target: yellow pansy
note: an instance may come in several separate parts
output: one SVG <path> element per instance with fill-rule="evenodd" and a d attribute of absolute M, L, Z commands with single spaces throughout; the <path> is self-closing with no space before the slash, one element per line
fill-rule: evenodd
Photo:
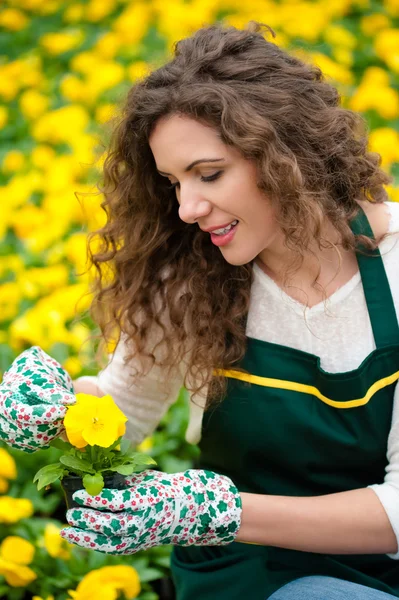
<path fill-rule="evenodd" d="M 389 68 L 393 70 L 394 72 L 399 73 L 399 29 L 391 28 L 389 29 L 384 29 L 378 32 L 374 40 L 374 46 L 376 53 L 381 59 L 385 61 Z"/>
<path fill-rule="evenodd" d="M 115 57 L 122 44 L 122 41 L 116 33 L 109 31 L 101 36 L 97 42 L 94 47 L 95 52 L 99 54 L 102 58 L 106 59 L 110 59 Z"/>
<path fill-rule="evenodd" d="M 322 70 L 323 74 L 337 82 L 346 85 L 353 84 L 353 75 L 351 71 L 341 64 L 335 62 L 327 56 L 319 52 L 311 52 L 310 55 L 313 62 Z"/>
<path fill-rule="evenodd" d="M 376 128 L 371 131 L 369 137 L 369 146 L 371 151 L 380 153 L 382 159 L 382 167 L 389 167 L 394 162 L 399 162 L 399 134 L 395 129 L 387 127 L 382 127 L 380 128 Z"/>
<path fill-rule="evenodd" d="M 71 74 L 66 74 L 62 79 L 60 86 L 60 90 L 62 95 L 69 100 L 73 102 L 84 100 L 86 91 L 85 83 L 75 75 Z"/>
<path fill-rule="evenodd" d="M 117 109 L 116 105 L 111 103 L 99 105 L 96 109 L 95 114 L 95 118 L 97 122 L 102 124 L 107 122 L 114 116 Z"/>
<path fill-rule="evenodd" d="M 0 523 L 9 524 L 15 523 L 23 518 L 27 518 L 33 515 L 34 511 L 33 504 L 29 499 L 23 498 L 19 499 L 8 496 L 2 496 L 0 499 Z"/>
<path fill-rule="evenodd" d="M 49 112 L 41 116 L 34 124 L 31 131 L 33 137 L 40 142 L 47 142 L 54 143 L 67 142 L 74 138 L 76 134 L 85 130 L 90 120 L 87 111 L 81 106 L 77 104 L 71 104 Z"/>
<path fill-rule="evenodd" d="M 397 91 L 390 87 L 390 77 L 387 71 L 379 67 L 369 67 L 364 73 L 362 81 L 352 96 L 349 102 L 349 108 L 355 111 L 363 112 L 370 109 L 375 109 L 383 118 L 390 119 L 396 118 L 399 114 L 399 95 Z"/>
<path fill-rule="evenodd" d="M 96 445 L 107 448 L 121 436 L 125 434 L 127 418 L 115 403 L 110 395 L 99 397 L 81 393 L 76 394 L 77 403 L 67 408 L 67 412 L 64 420 L 64 424 L 69 442 L 77 448 L 83 448 L 89 445 L 93 446 Z"/>
<path fill-rule="evenodd" d="M 139 577 L 137 571 L 133 567 L 124 565 L 117 565 L 115 566 L 108 566 L 89 572 L 82 580 L 75 591 L 67 590 L 73 600 L 98 600 L 101 596 L 101 600 L 116 600 L 121 591 L 125 598 L 129 600 L 136 598 L 139 594 L 141 589 Z"/>
<path fill-rule="evenodd" d="M 137 451 L 140 452 L 144 452 L 142 453 L 149 452 L 153 447 L 153 438 L 150 436 L 146 438 L 137 446 Z"/>
<path fill-rule="evenodd" d="M 20 106 L 22 114 L 27 118 L 33 120 L 37 118 L 48 110 L 49 104 L 49 98 L 46 96 L 33 89 L 31 89 L 26 91 L 21 95 L 20 100 Z"/>
<path fill-rule="evenodd" d="M 85 7 L 81 4 L 76 3 L 70 5 L 66 7 L 63 13 L 63 18 L 64 22 L 71 23 L 76 23 L 82 20 L 84 13 L 84 9 Z"/>
<path fill-rule="evenodd" d="M 394 17 L 398 17 L 399 15 L 399 1 L 397 0 L 384 0 L 383 5 L 384 3 L 384 7 L 389 14 Z"/>
<path fill-rule="evenodd" d="M 150 71 L 150 66 L 147 62 L 143 61 L 136 61 L 130 65 L 127 69 L 127 74 L 129 78 L 133 82 L 148 75 Z"/>
<path fill-rule="evenodd" d="M 4 448 L 0 448 L 0 476 L 7 479 L 15 479 L 17 475 L 16 463 L 14 459 Z"/>
<path fill-rule="evenodd" d="M 50 146 L 42 144 L 35 147 L 31 152 L 30 157 L 33 164 L 37 167 L 45 169 L 50 166 L 55 157 L 55 153 L 54 149 Z"/>
<path fill-rule="evenodd" d="M 138 43 L 144 36 L 148 30 L 152 13 L 152 7 L 145 3 L 140 1 L 130 3 L 117 18 L 113 20 L 112 28 L 119 36 L 123 43 L 131 45 Z"/>
<path fill-rule="evenodd" d="M 23 587 L 29 584 L 37 578 L 36 573 L 27 566 L 32 562 L 34 556 L 35 548 L 29 541 L 17 536 L 9 536 L 5 538 L 0 546 L 0 574 L 4 576 L 8 584 L 13 587 Z"/>
<path fill-rule="evenodd" d="M 385 28 L 388 28 L 390 24 L 389 18 L 385 15 L 381 13 L 373 13 L 365 16 L 360 19 L 360 23 L 361 29 L 364 34 L 368 36 L 373 36 L 378 31 Z"/>
<path fill-rule="evenodd" d="M 77 29 L 72 31 L 64 31 L 57 33 L 48 33 L 43 35 L 39 40 L 40 44 L 49 54 L 56 55 L 60 54 L 80 46 L 84 39 L 84 34 L 82 30 Z"/>
<path fill-rule="evenodd" d="M 115 8 L 117 4 L 116 0 L 90 0 L 86 7 L 85 14 L 86 20 L 92 22 L 99 22 L 110 14 Z"/>
<path fill-rule="evenodd" d="M 43 542 L 46 549 L 49 554 L 54 558 L 59 558 L 64 560 L 68 560 L 71 555 L 71 545 L 65 540 L 60 536 L 59 532 L 61 531 L 62 527 L 58 527 L 52 523 L 47 523 L 45 528 Z"/>
<path fill-rule="evenodd" d="M 20 287 L 17 283 L 12 281 L 8 281 L 0 285 L 0 321 L 5 321 L 14 318 L 18 314 L 19 310 L 19 304 L 22 299 L 22 295 Z"/>
<path fill-rule="evenodd" d="M 62 364 L 63 368 L 74 378 L 80 374 L 83 368 L 83 365 L 79 358 L 75 357 L 70 357 L 65 360 Z"/>
<path fill-rule="evenodd" d="M 0 129 L 4 128 L 8 121 L 8 111 L 6 107 L 4 106 L 0 106 Z"/>
<path fill-rule="evenodd" d="M 0 11 L 0 26 L 11 31 L 19 31 L 25 28 L 28 24 L 29 20 L 23 12 L 17 9 L 11 8 L 5 8 Z"/>
<path fill-rule="evenodd" d="M 9 173 L 20 170 L 24 166 L 25 160 L 25 156 L 21 151 L 17 150 L 10 150 L 6 155 L 3 160 L 2 167 L 3 172 Z"/>
<path fill-rule="evenodd" d="M 0 476 L 0 494 L 2 494 L 6 493 L 9 488 L 9 484 L 7 480 Z"/>

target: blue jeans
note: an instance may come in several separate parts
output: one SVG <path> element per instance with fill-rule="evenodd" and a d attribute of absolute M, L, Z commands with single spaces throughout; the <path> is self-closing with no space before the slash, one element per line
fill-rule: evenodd
<path fill-rule="evenodd" d="M 322 576 L 309 576 L 297 579 L 285 585 L 269 597 L 269 600 L 387 600 L 396 598 L 396 596 L 354 583 L 332 577 Z"/>

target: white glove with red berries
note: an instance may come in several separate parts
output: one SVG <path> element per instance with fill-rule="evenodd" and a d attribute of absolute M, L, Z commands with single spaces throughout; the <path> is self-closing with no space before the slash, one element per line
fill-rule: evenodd
<path fill-rule="evenodd" d="M 171 474 L 150 470 L 126 479 L 126 488 L 121 490 L 104 488 L 98 496 L 90 496 L 84 489 L 74 493 L 73 499 L 84 508 L 73 508 L 67 511 L 67 521 L 72 527 L 61 530 L 61 535 L 70 542 L 86 548 L 91 548 L 108 554 L 131 554 L 158 545 L 225 545 L 234 541 L 240 526 L 241 514 L 241 498 L 236 487 L 228 477 L 204 470 L 188 470 L 183 473 Z"/>

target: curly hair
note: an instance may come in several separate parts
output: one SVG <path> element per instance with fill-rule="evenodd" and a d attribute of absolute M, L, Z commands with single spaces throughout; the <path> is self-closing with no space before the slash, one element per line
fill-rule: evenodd
<path fill-rule="evenodd" d="M 170 370 L 186 361 L 184 386 L 195 394 L 209 384 L 208 402 L 222 398 L 226 387 L 225 378 L 214 375 L 221 369 L 236 368 L 246 350 L 246 326 L 253 275 L 253 262 L 237 266 L 229 264 L 203 231 L 189 226 L 179 218 L 176 196 L 157 171 L 149 143 L 150 135 L 160 117 L 174 114 L 188 116 L 215 129 L 224 143 L 238 149 L 243 156 L 256 164 L 259 175 L 258 186 L 277 207 L 278 223 L 285 235 L 287 245 L 301 261 L 312 240 L 323 248 L 322 225 L 327 217 L 339 234 L 344 250 L 355 249 L 358 242 L 348 224 L 359 209 L 357 198 L 380 204 L 388 198 L 384 186 L 392 180 L 380 167 L 380 155 L 367 150 L 368 137 L 366 123 L 360 115 L 341 107 L 339 93 L 324 77 L 320 69 L 293 56 L 265 38 L 265 30 L 275 37 L 274 31 L 264 24 L 252 20 L 244 30 L 216 24 L 199 29 L 191 36 L 176 43 L 172 60 L 140 79 L 130 90 L 111 135 L 100 188 L 104 195 L 102 206 L 107 215 L 106 225 L 93 234 L 96 239 L 95 250 L 89 248 L 89 257 L 97 272 L 91 314 L 98 324 L 105 344 L 121 331 L 131 343 L 126 361 L 136 356 L 150 358 L 150 367 L 155 363 Z M 364 247 L 374 248 L 376 243 L 362 235 Z M 154 327 L 161 333 L 154 348 Z M 164 349 L 162 358 L 155 356 L 158 345 Z M 136 376 L 143 376 L 146 371 L 142 362 L 142 369 L 137 369 Z"/>

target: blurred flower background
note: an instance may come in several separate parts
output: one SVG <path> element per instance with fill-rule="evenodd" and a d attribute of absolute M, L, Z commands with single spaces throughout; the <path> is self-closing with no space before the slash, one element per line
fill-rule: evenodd
<path fill-rule="evenodd" d="M 73 377 L 97 372 L 92 342 L 86 340 L 94 329 L 86 311 L 90 304 L 88 289 L 90 273 L 86 271 L 86 232 L 94 230 L 105 221 L 97 186 L 113 116 L 134 80 L 171 58 L 173 43 L 205 24 L 220 21 L 243 28 L 251 18 L 269 24 L 277 33 L 275 43 L 318 65 L 340 90 L 343 106 L 363 113 L 370 127 L 370 149 L 381 153 L 383 167 L 396 178 L 388 189 L 391 200 L 399 201 L 399 0 L 167 0 L 2 0 L 0 11 L 0 189 L 1 195 L 0 248 L 0 373 L 5 370 L 22 350 L 36 344 L 62 363 Z M 60 486 L 38 492 L 32 482 L 33 474 L 42 466 L 57 459 L 55 448 L 31 455 L 0 447 L 0 597 L 12 600 L 32 598 L 39 600 L 140 598 L 146 600 L 171 597 L 167 584 L 169 548 L 153 549 L 134 557 L 112 557 L 70 546 L 57 535 L 64 518 Z M 198 452 L 184 442 L 187 407 L 184 390 L 152 438 L 144 441 L 139 450 L 150 452 L 164 470 L 171 472 L 190 467 Z"/>

